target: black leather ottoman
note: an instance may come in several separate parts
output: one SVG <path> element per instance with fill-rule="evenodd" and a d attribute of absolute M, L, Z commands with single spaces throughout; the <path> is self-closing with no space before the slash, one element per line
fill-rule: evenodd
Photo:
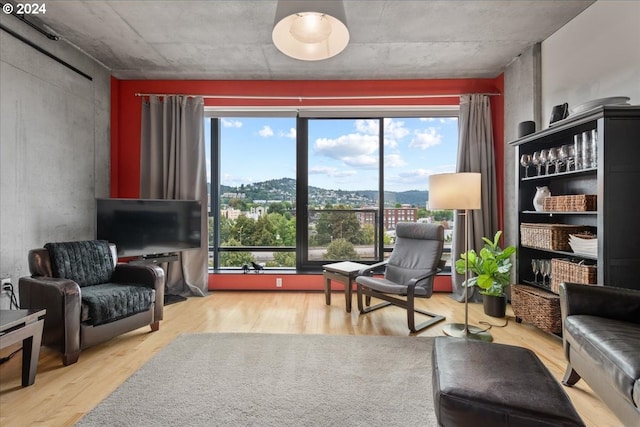
<path fill-rule="evenodd" d="M 519 426 L 555 427 L 560 426 L 585 426 L 564 390 L 533 352 L 525 348 L 458 338 L 436 337 L 433 349 L 433 390 L 435 411 L 440 426 L 446 427 L 483 426 Z"/>

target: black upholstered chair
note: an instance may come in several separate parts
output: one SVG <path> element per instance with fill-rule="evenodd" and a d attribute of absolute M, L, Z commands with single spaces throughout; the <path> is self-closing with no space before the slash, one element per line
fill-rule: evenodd
<path fill-rule="evenodd" d="M 116 249 L 114 245 L 104 241 L 91 240 L 48 244 L 43 248 L 31 250 L 29 254 L 29 266 L 31 277 L 19 278 L 20 307 L 24 309 L 47 309 L 42 343 L 61 350 L 64 366 L 77 362 L 81 350 L 127 332 L 149 325 L 152 331 L 159 330 L 159 321 L 163 319 L 164 271 L 156 265 L 136 265 L 117 263 Z"/>
<path fill-rule="evenodd" d="M 442 225 L 421 223 L 398 223 L 396 227 L 396 240 L 394 248 L 388 260 L 373 265 L 361 271 L 356 279 L 357 287 L 358 307 L 361 314 L 370 312 L 391 305 L 398 306 L 407 309 L 407 321 L 409 330 L 413 333 L 417 332 L 445 319 L 443 316 L 415 308 L 415 298 L 428 298 L 432 295 L 434 277 L 444 264 L 441 260 L 444 242 L 444 230 Z M 415 312 L 429 317 L 429 319 L 417 325 L 415 321 Z M 371 272 L 383 266 L 385 267 L 384 277 L 374 277 Z M 386 302 L 370 306 L 372 296 Z M 362 303 L 364 295 L 366 306 Z"/>
<path fill-rule="evenodd" d="M 640 427 L 640 290 L 608 286 L 594 286 L 572 283 L 561 283 L 559 288 L 560 292 L 560 305 L 563 323 L 563 343 L 567 366 L 563 382 L 565 386 L 573 386 L 582 378 L 622 422 L 627 427 Z"/>

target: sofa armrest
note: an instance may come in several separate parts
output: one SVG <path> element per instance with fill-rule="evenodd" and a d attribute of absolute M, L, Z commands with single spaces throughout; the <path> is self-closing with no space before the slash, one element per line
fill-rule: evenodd
<path fill-rule="evenodd" d="M 80 288 L 76 282 L 66 279 L 43 277 L 24 277 L 19 279 L 19 286 L 20 308 L 25 309 L 46 309 L 43 334 L 43 343 L 59 345 L 64 355 L 78 355 L 80 350 L 80 337 L 81 303 Z"/>
<path fill-rule="evenodd" d="M 640 291 L 631 289 L 606 286 L 594 286 L 571 283 L 560 283 L 560 303 L 563 323 L 567 316 L 580 314 L 596 316 L 640 324 Z"/>
<path fill-rule="evenodd" d="M 138 285 L 148 287 L 155 290 L 155 300 L 154 323 L 163 319 L 164 294 L 165 288 L 165 277 L 163 269 L 157 265 L 153 264 L 134 264 L 118 263 L 114 269 L 111 280 L 114 283 L 125 283 L 131 285 Z"/>

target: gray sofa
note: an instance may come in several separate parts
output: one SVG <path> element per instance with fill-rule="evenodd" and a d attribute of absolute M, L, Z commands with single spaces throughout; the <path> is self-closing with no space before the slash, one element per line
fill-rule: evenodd
<path fill-rule="evenodd" d="M 560 299 L 563 324 L 563 340 L 565 354 L 568 364 L 563 383 L 570 387 L 582 378 L 622 422 L 627 427 L 640 427 L 640 291 L 606 286 L 592 286 L 562 282 L 560 286 Z"/>

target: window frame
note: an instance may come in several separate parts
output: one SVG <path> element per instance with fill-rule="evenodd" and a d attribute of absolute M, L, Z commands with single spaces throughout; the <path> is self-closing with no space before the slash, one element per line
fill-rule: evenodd
<path fill-rule="evenodd" d="M 208 216 L 213 218 L 213 245 L 208 246 L 213 259 L 213 267 L 210 272 L 233 272 L 235 268 L 219 268 L 220 252 L 248 251 L 263 252 L 296 252 L 296 265 L 295 272 L 320 272 L 325 262 L 307 260 L 309 239 L 307 234 L 308 208 L 308 121 L 320 119 L 370 119 L 379 121 L 379 139 L 378 188 L 379 196 L 377 226 L 379 231 L 384 230 L 384 120 L 390 118 L 440 118 L 455 117 L 459 119 L 459 105 L 444 105 L 440 106 L 410 107 L 382 107 L 378 108 L 366 107 L 286 108 L 255 107 L 219 108 L 205 107 L 205 118 L 210 120 L 211 139 L 210 144 L 211 185 Z M 296 125 L 296 217 L 302 212 L 303 220 L 296 218 L 296 246 L 266 246 L 254 247 L 244 246 L 220 248 L 220 161 L 220 144 L 214 144 L 221 139 L 220 121 L 226 117 L 236 117 L 240 118 L 255 117 L 273 118 L 280 117 L 296 117 Z M 393 249 L 384 247 L 384 232 L 378 232 L 376 252 L 382 260 Z M 289 268 L 274 269 L 274 271 L 293 270 Z M 378 261 L 361 261 L 370 264 Z"/>

